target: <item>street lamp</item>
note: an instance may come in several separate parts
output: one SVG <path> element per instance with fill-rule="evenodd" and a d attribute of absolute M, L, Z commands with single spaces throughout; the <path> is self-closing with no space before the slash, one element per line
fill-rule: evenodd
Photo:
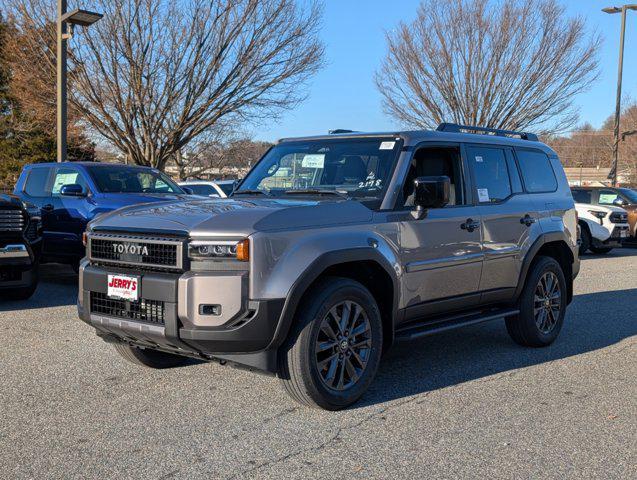
<path fill-rule="evenodd" d="M 67 0 L 58 0 L 57 3 L 57 161 L 60 162 L 66 161 L 67 155 L 67 41 L 71 36 L 74 25 L 86 27 L 91 25 L 103 17 L 102 14 L 79 9 L 67 13 Z M 70 25 L 70 32 L 66 29 Z"/>
<path fill-rule="evenodd" d="M 626 15 L 628 10 L 637 10 L 637 4 L 628 4 L 621 7 L 608 7 L 601 10 L 609 14 L 622 13 L 620 40 L 618 74 L 614 132 L 613 155 L 613 161 L 611 169 L 607 178 L 612 180 L 612 186 L 616 186 L 617 182 L 618 157 L 619 137 L 621 106 L 621 91 L 622 85 L 623 63 L 624 41 L 625 35 Z"/>

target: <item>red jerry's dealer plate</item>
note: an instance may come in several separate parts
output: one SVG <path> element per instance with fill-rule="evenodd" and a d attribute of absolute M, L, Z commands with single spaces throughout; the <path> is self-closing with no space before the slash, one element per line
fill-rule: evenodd
<path fill-rule="evenodd" d="M 139 299 L 139 278 L 130 276 L 120 275 L 113 275 L 109 274 L 108 279 L 107 296 L 111 298 L 124 299 L 124 300 L 135 301 Z"/>

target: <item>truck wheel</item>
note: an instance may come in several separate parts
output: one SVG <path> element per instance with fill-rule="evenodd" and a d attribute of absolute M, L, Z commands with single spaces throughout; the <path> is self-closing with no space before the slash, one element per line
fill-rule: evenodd
<path fill-rule="evenodd" d="M 527 277 L 524 288 L 520 296 L 519 303 L 520 313 L 506 318 L 505 320 L 508 333 L 515 342 L 523 346 L 538 347 L 548 346 L 556 339 L 562 327 L 567 303 L 567 290 L 564 275 L 559 263 L 552 258 L 540 256 L 536 259 Z"/>
<path fill-rule="evenodd" d="M 592 238 L 588 227 L 582 225 L 580 228 L 581 230 L 581 239 L 580 237 L 581 243 L 579 249 L 579 255 L 582 255 L 588 251 L 592 244 Z"/>
<path fill-rule="evenodd" d="M 613 250 L 613 247 L 599 247 L 591 246 L 590 249 L 593 253 L 598 254 L 606 254 Z"/>
<path fill-rule="evenodd" d="M 382 322 L 379 309 L 371 293 L 361 284 L 353 280 L 332 276 L 323 280 L 313 287 L 309 295 L 304 298 L 298 308 L 294 328 L 280 355 L 278 374 L 287 393 L 295 400 L 304 405 L 332 410 L 342 409 L 356 402 L 365 392 L 376 374 L 382 351 Z"/>
<path fill-rule="evenodd" d="M 143 349 L 135 347 L 123 343 L 121 344 L 114 344 L 114 348 L 123 358 L 132 363 L 139 365 L 157 369 L 171 368 L 181 366 L 189 362 L 189 358 L 149 349 Z"/>
<path fill-rule="evenodd" d="M 37 288 L 37 282 L 25 287 L 15 288 L 0 291 L 0 296 L 7 300 L 26 300 L 30 298 L 34 293 Z"/>

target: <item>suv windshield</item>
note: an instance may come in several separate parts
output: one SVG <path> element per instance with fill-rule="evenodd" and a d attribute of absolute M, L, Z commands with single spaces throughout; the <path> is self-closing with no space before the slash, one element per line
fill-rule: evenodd
<path fill-rule="evenodd" d="M 368 138 L 328 139 L 284 142 L 272 148 L 247 176 L 235 194 L 260 192 L 270 195 L 281 196 L 297 194 L 308 195 L 334 194 L 363 200 L 380 201 L 389 182 L 400 147 L 401 141 L 396 138 Z"/>
<path fill-rule="evenodd" d="M 96 185 L 101 193 L 183 193 L 183 190 L 179 187 L 168 177 L 162 173 L 155 170 L 138 168 L 125 166 L 91 166 L 87 168 Z"/>

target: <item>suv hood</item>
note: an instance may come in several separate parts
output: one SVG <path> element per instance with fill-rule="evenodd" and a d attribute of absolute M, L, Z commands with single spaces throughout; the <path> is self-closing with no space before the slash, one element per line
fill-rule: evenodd
<path fill-rule="evenodd" d="M 259 231 L 295 229 L 322 227 L 347 223 L 366 223 L 372 221 L 372 211 L 357 201 L 341 199 L 319 200 L 301 200 L 252 198 L 238 199 L 217 199 L 195 200 L 190 196 L 188 201 L 148 204 L 131 206 L 101 215 L 90 224 L 89 229 L 97 231 L 115 231 L 138 232 L 149 231 L 161 233 L 185 234 L 195 237 L 226 236 L 247 236 Z"/>
<path fill-rule="evenodd" d="M 599 205 L 590 204 L 584 203 L 575 203 L 576 210 L 578 210 L 578 213 L 585 211 L 592 210 L 600 211 L 609 213 L 616 212 L 624 213 L 625 211 L 623 208 L 615 206 Z"/>

